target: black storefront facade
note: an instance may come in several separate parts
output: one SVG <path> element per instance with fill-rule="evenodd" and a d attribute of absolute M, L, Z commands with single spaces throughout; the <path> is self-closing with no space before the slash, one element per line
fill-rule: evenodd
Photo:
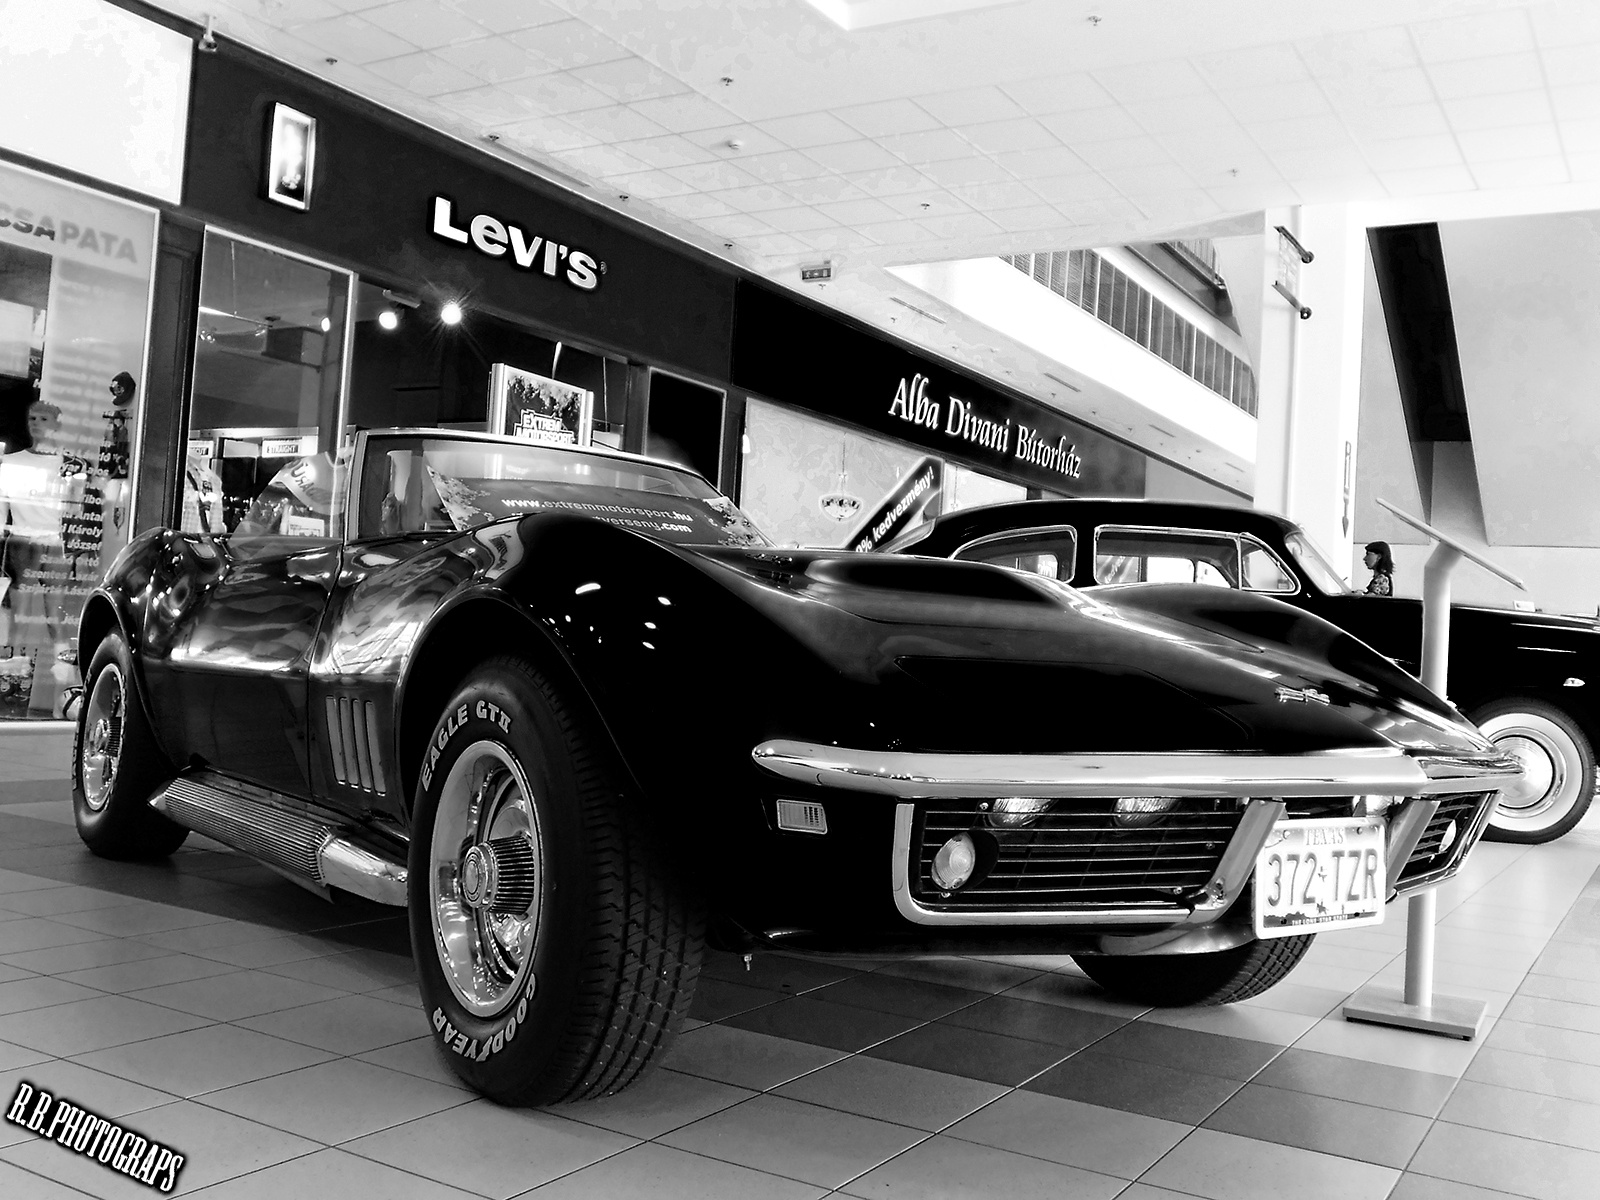
<path fill-rule="evenodd" d="M 183 204 L 161 211 L 137 524 L 227 529 L 271 477 L 298 456 L 333 453 L 353 427 L 437 425 L 508 430 L 505 402 L 533 389 L 583 406 L 575 438 L 692 464 L 737 499 L 780 542 L 870 548 L 943 508 L 1030 495 L 1144 495 L 1145 454 L 1040 404 L 837 315 L 472 147 L 438 134 L 253 51 L 220 40 L 217 52 L 195 54 Z M 274 138 L 285 117 L 316 122 L 299 178 Z M 567 438 L 555 418 L 533 415 L 523 434 Z"/>

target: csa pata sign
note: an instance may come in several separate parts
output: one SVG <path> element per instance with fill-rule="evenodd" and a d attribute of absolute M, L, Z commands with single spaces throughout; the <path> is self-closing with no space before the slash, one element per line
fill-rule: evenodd
<path fill-rule="evenodd" d="M 1002 422 L 980 416 L 975 403 L 950 395 L 944 404 L 928 396 L 929 378 L 917 373 L 909 381 L 903 376 L 887 411 L 890 416 L 941 434 L 947 438 L 984 448 L 1077 480 L 1081 476 L 1083 461 L 1076 451 L 1076 445 L 1062 436 L 1053 444 L 1037 429 L 1008 418 Z"/>
<path fill-rule="evenodd" d="M 560 278 L 581 291 L 595 291 L 606 267 L 587 251 L 562 244 L 542 234 L 530 234 L 518 225 L 483 212 L 469 217 L 457 215 L 451 198 L 435 195 L 432 204 L 431 232 L 444 240 L 472 247 L 490 258 L 505 258 L 521 270 L 536 271 L 550 278 Z"/>

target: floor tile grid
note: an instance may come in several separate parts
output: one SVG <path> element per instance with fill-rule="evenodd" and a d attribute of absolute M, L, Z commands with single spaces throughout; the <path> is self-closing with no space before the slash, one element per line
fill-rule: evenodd
<path fill-rule="evenodd" d="M 928 1142 L 933 1141 L 933 1137 L 934 1138 L 938 1137 L 938 1133 L 930 1133 L 925 1136 L 919 1141 L 915 1141 L 911 1148 L 907 1146 L 907 1150 L 903 1150 L 902 1149 L 902 1154 L 906 1154 L 907 1151 L 913 1147 L 918 1146 L 922 1146 Z M 1466 898 L 1463 898 L 1456 902 L 1456 909 L 1459 909 L 1459 907 L 1466 907 Z M 1003 1099 L 1003 1096 L 997 1096 L 997 1098 L 993 1099 L 984 1107 L 988 1107 L 992 1106 L 1002 1099 Z M 1015 1088 L 1011 1088 L 1010 1093 L 1004 1093 L 1007 1094 L 1012 1094 L 1022 1089 L 1020 1084 Z M 1191 1138 L 1194 1138 L 1194 1134 L 1190 1134 L 1190 1137 L 1183 1140 L 1187 1142 Z M 934 1024 L 934 1021 L 929 1021 L 927 1022 L 923 1022 L 923 1024 Z M 817 1067 L 813 1071 L 822 1069 L 822 1067 Z M 1028 1077 L 1031 1078 L 1037 1078 L 1037 1074 L 1035 1074 L 1034 1077 Z M 1038 975 L 1033 977 L 1037 980 Z M 1445 909 L 1445 905 L 1444 907 L 1442 903 L 1442 909 Z M 1043 1072 L 1038 1072 L 1038 1074 L 1043 1074 Z M 1062 971 L 1062 973 L 1066 973 L 1066 971 Z M 1078 1053 L 1078 1051 L 1074 1051 L 1074 1053 Z M 1025 1079 L 1024 1082 L 1028 1082 Z M 947 1125 L 946 1128 L 950 1128 Z M 1448 912 L 1448 910 L 1445 911 Z M 1090 1044 L 1093 1045 L 1093 1043 Z M 621 1152 L 618 1153 L 621 1154 Z"/>
<path fill-rule="evenodd" d="M 1600 1056 L 1594 1034 L 1575 1029 L 1571 1024 L 1553 1029 L 1511 1020 L 1481 1039 L 1476 1055 L 1409 1166 L 1412 1173 L 1442 1180 L 1454 1186 L 1487 1186 L 1513 1195 L 1559 1200 L 1591 1192 L 1600 1176 Z M 1562 916 L 1540 956 L 1556 945 L 1555 932 L 1575 925 L 1586 946 L 1600 946 L 1600 924 L 1592 911 L 1600 902 L 1600 874 L 1597 870 Z M 1563 1001 L 1586 1010 L 1585 1021 L 1600 1029 L 1600 989 L 1587 988 L 1585 1001 Z M 1514 1006 L 1541 975 L 1532 969 L 1512 997 Z M 1570 839 L 1600 845 L 1589 821 Z M 1582 982 L 1600 981 L 1600 970 Z M 1519 1164 L 1515 1173 L 1505 1169 L 1508 1162 Z"/>

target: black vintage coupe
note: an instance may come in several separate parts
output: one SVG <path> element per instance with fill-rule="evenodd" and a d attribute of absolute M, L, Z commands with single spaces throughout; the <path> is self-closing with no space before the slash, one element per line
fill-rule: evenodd
<path fill-rule="evenodd" d="M 1269 595 L 1316 614 L 1354 634 L 1413 674 L 1420 673 L 1421 602 L 1413 598 L 1369 596 L 1352 590 L 1295 523 L 1273 514 L 1225 505 L 1128 500 L 1065 499 L 1006 503 L 959 511 L 909 531 L 890 548 L 901 552 L 1020 567 L 1079 587 L 1179 580 Z M 1448 682 L 1452 700 L 1498 745 L 1524 763 L 1524 780 L 1504 791 L 1485 835 L 1490 840 L 1543 844 L 1568 832 L 1582 819 L 1594 796 L 1600 724 L 1600 628 L 1594 619 L 1453 604 Z"/>
<path fill-rule="evenodd" d="M 457 1072 L 503 1102 L 542 1103 L 614 1091 L 634 1079 L 667 1042 L 692 993 L 703 945 L 882 955 L 977 952 L 1070 953 L 1104 987 L 1147 1004 L 1221 1003 L 1261 992 L 1295 965 L 1319 929 L 1381 921 L 1386 899 L 1454 874 L 1519 766 L 1402 670 L 1314 615 L 1245 593 L 1161 587 L 1095 600 L 1056 582 L 984 564 L 776 550 L 703 478 L 663 462 L 444 431 L 361 432 L 346 473 L 324 459 L 301 464 L 230 533 L 148 531 L 120 555 L 81 620 L 86 689 L 73 767 L 77 828 L 94 853 L 124 858 L 167 855 L 196 829 L 313 887 L 408 906 L 424 1010 Z"/>

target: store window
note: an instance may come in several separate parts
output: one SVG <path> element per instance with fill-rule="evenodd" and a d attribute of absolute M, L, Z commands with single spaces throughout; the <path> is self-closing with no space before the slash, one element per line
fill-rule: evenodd
<path fill-rule="evenodd" d="M 944 463 L 915 449 L 870 436 L 769 403 L 751 399 L 746 406 L 739 504 L 759 528 L 780 545 L 872 549 L 940 512 Z"/>
<path fill-rule="evenodd" d="M 112 558 L 128 541 L 146 349 L 156 214 L 148 209 L 0 164 L 0 719 L 70 717 L 78 690 L 73 645 L 82 605 Z"/>
<path fill-rule="evenodd" d="M 496 431 L 536 441 L 620 447 L 623 434 L 628 364 L 559 340 L 543 337 L 515 323 L 469 308 L 458 309 L 447 323 L 440 307 L 402 289 L 364 280 L 357 285 L 353 330 L 354 355 L 347 423 L 358 428 L 449 428 L 483 431 L 495 416 Z"/>
<path fill-rule="evenodd" d="M 203 253 L 181 523 L 186 531 L 313 538 L 337 537 L 337 460 L 345 364 L 345 335 L 353 279 L 349 273 L 208 230 Z"/>
<path fill-rule="evenodd" d="M 942 509 L 946 513 L 972 507 L 1023 500 L 1029 498 L 1029 489 L 1022 485 L 1009 482 L 957 464 L 947 464 Z"/>

